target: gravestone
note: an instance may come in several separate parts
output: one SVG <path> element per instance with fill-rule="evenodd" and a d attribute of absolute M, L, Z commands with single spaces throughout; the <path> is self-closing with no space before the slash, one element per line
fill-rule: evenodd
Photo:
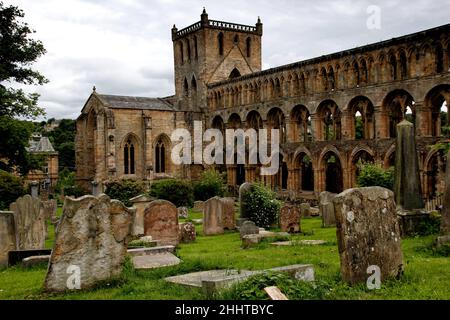
<path fill-rule="evenodd" d="M 289 204 L 286 204 L 281 208 L 280 213 L 279 219 L 280 225 L 281 232 L 298 233 L 301 231 L 300 224 L 301 217 L 301 213 L 298 207 L 294 205 Z"/>
<path fill-rule="evenodd" d="M 136 212 L 134 221 L 133 226 L 133 230 L 132 232 L 133 236 L 139 236 L 144 235 L 144 215 L 146 206 L 157 199 L 155 199 L 146 195 L 140 195 L 131 199 L 130 200 L 130 201 L 136 209 Z"/>
<path fill-rule="evenodd" d="M 8 252 L 16 249 L 16 239 L 14 219 L 14 213 L 10 212 L 0 211 L 0 267 L 8 266 Z"/>
<path fill-rule="evenodd" d="M 240 218 L 242 219 L 246 219 L 250 216 L 249 215 L 246 211 L 246 205 L 245 198 L 252 190 L 252 184 L 250 183 L 244 183 L 240 186 L 239 191 L 239 198 L 240 214 Z"/>
<path fill-rule="evenodd" d="M 233 230 L 236 228 L 235 217 L 235 203 L 233 198 L 221 198 L 220 200 L 222 204 L 223 208 L 222 213 L 222 218 L 223 228 L 226 230 Z"/>
<path fill-rule="evenodd" d="M 205 205 L 203 219 L 203 231 L 204 235 L 216 235 L 223 234 L 224 232 L 223 218 L 224 214 L 223 201 L 218 197 L 214 197 L 205 202 Z"/>
<path fill-rule="evenodd" d="M 369 276 L 367 271 L 370 266 L 378 266 L 381 270 L 381 280 L 398 277 L 403 273 L 403 262 L 399 226 L 396 213 L 396 206 L 393 192 L 387 189 L 379 187 L 349 189 L 336 196 L 334 202 L 336 214 L 338 246 L 341 264 L 341 273 L 343 280 L 351 284 L 366 283 Z"/>
<path fill-rule="evenodd" d="M 99 197 L 87 196 L 77 199 L 66 198 L 61 219 L 52 252 L 44 285 L 45 291 L 60 292 L 70 289 L 85 289 L 90 288 L 100 282 L 110 280 L 121 275 L 127 252 L 127 246 L 132 227 L 134 216 L 134 209 L 127 209 L 120 201 L 112 200 L 105 194 Z"/>
<path fill-rule="evenodd" d="M 336 225 L 335 212 L 333 201 L 336 196 L 337 195 L 326 191 L 322 192 L 319 196 L 319 207 L 321 218 L 322 216 L 323 227 L 332 227 Z"/>
<path fill-rule="evenodd" d="M 240 237 L 242 240 L 244 236 L 249 235 L 259 234 L 260 233 L 260 229 L 254 222 L 250 221 L 245 221 L 242 225 L 239 230 L 240 232 Z"/>
<path fill-rule="evenodd" d="M 46 220 L 52 221 L 57 215 L 57 200 L 51 199 L 53 200 L 42 201 L 42 208 L 44 212 L 44 216 Z"/>
<path fill-rule="evenodd" d="M 396 155 L 395 162 L 395 182 L 394 186 L 395 200 L 397 205 L 401 210 L 412 211 L 418 209 L 423 209 L 424 205 L 421 194 L 420 171 L 416 147 L 414 124 L 405 120 L 397 125 Z"/>
<path fill-rule="evenodd" d="M 204 202 L 202 201 L 195 201 L 194 204 L 194 208 L 193 208 L 194 210 L 199 212 L 203 212 L 204 208 Z"/>
<path fill-rule="evenodd" d="M 184 207 L 180 207 L 177 209 L 178 213 L 178 217 L 182 219 L 187 219 L 189 217 L 188 208 Z"/>
<path fill-rule="evenodd" d="M 47 226 L 46 225 L 45 213 L 42 209 L 42 204 L 40 199 L 31 197 L 30 195 L 26 195 L 23 197 L 18 199 L 10 205 L 10 211 L 14 212 L 14 216 L 16 235 L 16 245 L 18 250 L 42 249 L 45 247 L 46 231 Z"/>
<path fill-rule="evenodd" d="M 311 207 L 309 203 L 302 203 L 301 205 L 300 203 L 300 207 L 301 217 L 303 218 L 307 217 L 311 217 Z"/>
<path fill-rule="evenodd" d="M 180 242 L 183 243 L 188 243 L 195 242 L 196 240 L 196 229 L 194 224 L 189 222 L 187 223 L 180 224 Z"/>
<path fill-rule="evenodd" d="M 178 214 L 176 206 L 171 203 L 171 202 L 163 200 L 152 201 L 146 208 L 144 216 L 144 234 L 150 236 L 159 243 L 164 246 L 169 245 L 177 246 L 179 242 L 179 231 Z"/>
<path fill-rule="evenodd" d="M 441 232 L 442 236 L 439 237 L 437 241 L 438 248 L 445 246 L 450 247 L 450 150 L 447 155 L 447 160 L 445 178 L 445 189 L 443 202 L 442 215 Z"/>

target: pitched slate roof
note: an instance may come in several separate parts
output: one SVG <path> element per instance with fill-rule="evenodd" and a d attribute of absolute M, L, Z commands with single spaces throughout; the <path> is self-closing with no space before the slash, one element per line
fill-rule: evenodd
<path fill-rule="evenodd" d="M 167 101 L 163 99 L 159 98 L 134 97 L 128 96 L 120 96 L 110 95 L 98 94 L 99 98 L 104 101 L 109 108 L 126 109 L 138 109 L 147 110 L 170 111 L 174 111 L 173 106 Z"/>
<path fill-rule="evenodd" d="M 49 137 L 45 137 L 33 136 L 32 140 L 30 142 L 30 146 L 28 149 L 29 152 L 44 153 L 53 153 L 56 151 L 55 150 L 52 144 L 48 138 Z"/>

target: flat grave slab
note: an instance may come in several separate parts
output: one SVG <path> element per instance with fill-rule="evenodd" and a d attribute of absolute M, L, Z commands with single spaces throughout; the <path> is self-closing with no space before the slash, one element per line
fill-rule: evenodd
<path fill-rule="evenodd" d="M 172 266 L 177 265 L 181 263 L 180 259 L 169 252 L 160 253 L 151 255 L 135 256 L 132 258 L 134 266 L 136 270 L 144 270 L 153 269 Z"/>
<path fill-rule="evenodd" d="M 309 245 L 313 246 L 322 245 L 326 244 L 327 242 L 323 240 L 301 240 L 299 241 L 287 241 L 271 243 L 271 245 L 276 246 L 281 246 L 279 247 L 285 246 L 304 245 Z"/>

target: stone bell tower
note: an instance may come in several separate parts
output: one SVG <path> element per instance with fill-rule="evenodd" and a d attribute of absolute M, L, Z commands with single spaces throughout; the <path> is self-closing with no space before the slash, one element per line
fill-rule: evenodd
<path fill-rule="evenodd" d="M 211 21 L 204 8 L 200 21 L 179 31 L 174 24 L 172 31 L 172 36 L 174 52 L 175 78 L 176 97 L 180 108 L 186 110 L 200 112 L 206 109 L 207 101 L 206 97 L 208 84 L 242 76 L 261 70 L 262 61 L 261 56 L 261 42 L 263 31 L 263 26 L 259 17 L 255 26 L 250 26 L 213 20 Z"/>

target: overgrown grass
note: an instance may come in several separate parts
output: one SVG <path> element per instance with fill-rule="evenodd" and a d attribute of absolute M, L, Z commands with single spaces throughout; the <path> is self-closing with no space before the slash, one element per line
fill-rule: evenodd
<path fill-rule="evenodd" d="M 270 282 L 283 288 L 291 299 L 450 299 L 450 277 L 449 273 L 450 258 L 441 256 L 430 250 L 435 236 L 410 238 L 402 240 L 405 265 L 405 274 L 401 280 L 382 283 L 382 290 L 370 291 L 363 285 L 351 287 L 341 282 L 339 274 L 339 259 L 335 228 L 322 228 L 320 217 L 302 220 L 302 230 L 306 235 L 294 235 L 291 240 L 327 240 L 327 245 L 316 246 L 296 245 L 285 247 L 273 247 L 268 242 L 247 250 L 241 249 L 241 242 L 237 232 L 229 232 L 220 236 L 204 237 L 201 225 L 197 225 L 198 236 L 196 243 L 180 245 L 177 254 L 183 261 L 180 265 L 156 270 L 136 271 L 130 266 L 126 266 L 122 279 L 118 282 L 106 283 L 99 287 L 88 291 L 51 295 L 46 294 L 41 291 L 46 272 L 46 267 L 25 270 L 19 267 L 0 270 L 0 299 L 156 299 L 179 299 L 194 300 L 207 298 L 198 290 L 164 282 L 165 277 L 205 270 L 222 269 L 258 270 L 295 264 L 313 264 L 315 269 L 316 285 L 313 290 L 306 284 L 292 283 L 283 277 L 271 279 Z M 260 287 L 255 287 L 250 283 L 246 288 L 244 296 L 242 288 L 235 288 L 223 293 L 216 298 L 250 299 L 254 298 L 263 299 Z M 190 212 L 190 219 L 201 219 L 201 213 Z"/>

